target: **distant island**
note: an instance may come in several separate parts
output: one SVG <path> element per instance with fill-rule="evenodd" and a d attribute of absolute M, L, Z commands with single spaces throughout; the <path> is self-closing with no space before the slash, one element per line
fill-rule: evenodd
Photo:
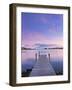
<path fill-rule="evenodd" d="M 21 47 L 21 50 L 35 50 L 35 49 L 23 47 Z"/>
<path fill-rule="evenodd" d="M 63 47 L 55 47 L 53 48 L 44 48 L 47 49 L 63 49 Z"/>
<path fill-rule="evenodd" d="M 21 50 L 37 50 L 37 48 L 31 48 L 21 47 Z M 55 47 L 51 48 L 42 48 L 43 50 L 52 49 L 63 49 L 63 47 Z"/>

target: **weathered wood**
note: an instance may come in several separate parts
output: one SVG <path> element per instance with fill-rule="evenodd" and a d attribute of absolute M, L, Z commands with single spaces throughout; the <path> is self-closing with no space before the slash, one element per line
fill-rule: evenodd
<path fill-rule="evenodd" d="M 35 65 L 30 74 L 30 76 L 45 76 L 52 75 L 56 75 L 55 71 L 52 66 L 48 60 L 47 55 L 40 55 Z"/>
<path fill-rule="evenodd" d="M 48 55 L 49 60 L 50 62 L 50 52 Z"/>

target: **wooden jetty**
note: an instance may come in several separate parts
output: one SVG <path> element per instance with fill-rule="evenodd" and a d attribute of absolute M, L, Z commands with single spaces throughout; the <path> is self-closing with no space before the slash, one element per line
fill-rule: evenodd
<path fill-rule="evenodd" d="M 37 57 L 37 53 L 36 56 L 36 62 L 30 74 L 30 76 L 45 76 L 52 75 L 56 75 L 55 71 L 51 64 L 50 63 L 50 55 L 49 53 L 47 58 L 47 55 L 44 54 L 42 55 L 41 56 L 39 51 L 38 58 Z"/>

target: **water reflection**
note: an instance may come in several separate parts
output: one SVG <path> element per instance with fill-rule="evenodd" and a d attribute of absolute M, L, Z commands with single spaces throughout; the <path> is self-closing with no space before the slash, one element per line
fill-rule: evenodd
<path fill-rule="evenodd" d="M 22 50 L 21 53 L 21 62 L 22 66 L 21 64 L 22 68 L 21 66 L 22 73 L 22 77 L 25 76 L 29 76 L 30 73 L 35 65 L 36 61 L 37 58 L 38 60 L 39 54 L 40 52 L 40 55 L 46 55 L 49 60 L 49 53 L 50 55 L 50 63 L 54 69 L 56 73 L 56 75 L 62 75 L 63 73 L 63 49 L 50 49 L 48 50 Z M 37 55 L 36 56 L 36 54 L 37 54 Z M 45 76 L 46 76 L 46 75 L 45 74 Z"/>

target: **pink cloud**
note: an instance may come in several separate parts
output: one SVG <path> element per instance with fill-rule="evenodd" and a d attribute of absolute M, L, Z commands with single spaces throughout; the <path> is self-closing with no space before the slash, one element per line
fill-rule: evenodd
<path fill-rule="evenodd" d="M 39 33 L 31 33 L 26 36 L 28 37 L 23 37 L 22 44 L 22 46 L 33 47 L 36 43 L 45 44 L 57 44 L 59 46 L 63 46 L 63 42 L 62 38 L 51 38 L 51 39 Z"/>

